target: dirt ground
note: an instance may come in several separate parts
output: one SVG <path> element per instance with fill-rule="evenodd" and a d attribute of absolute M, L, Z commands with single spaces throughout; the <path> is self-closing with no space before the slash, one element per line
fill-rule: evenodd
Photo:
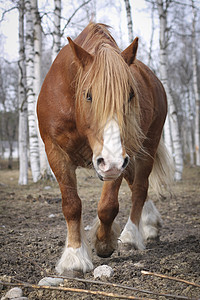
<path fill-rule="evenodd" d="M 136 296 L 142 299 L 178 299 L 174 296 L 158 296 L 162 293 L 174 295 L 179 295 L 180 299 L 200 299 L 200 288 L 172 280 L 142 274 L 141 270 L 154 272 L 169 276 L 175 277 L 200 284 L 200 175 L 200 168 L 186 168 L 184 172 L 183 181 L 174 185 L 175 196 L 157 200 L 153 194 L 150 195 L 161 214 L 164 221 L 159 240 L 148 242 L 144 251 L 134 250 L 127 250 L 115 251 L 111 257 L 106 259 L 100 258 L 93 254 L 93 262 L 95 267 L 106 264 L 113 268 L 114 274 L 108 281 L 113 283 L 157 293 L 157 295 L 127 290 L 116 287 L 65 280 L 64 285 L 66 287 L 95 290 L 130 296 Z M 0 280 L 5 281 L 17 282 L 19 281 L 37 284 L 41 278 L 55 274 L 55 265 L 61 254 L 66 239 L 66 227 L 61 208 L 61 198 L 57 183 L 48 181 L 35 184 L 30 182 L 28 186 L 17 186 L 18 170 L 11 171 L 1 168 L 0 173 L 0 263 Z M 84 226 L 91 225 L 92 221 L 96 215 L 97 205 L 100 195 L 102 184 L 93 172 L 80 169 L 78 173 L 79 192 L 83 205 L 83 216 Z M 90 295 L 59 291 L 48 291 L 23 288 L 23 295 L 31 299 L 109 299 L 102 296 Z M 130 203 L 130 192 L 124 181 L 119 193 L 120 212 L 117 219 L 122 229 L 129 215 Z M 4 296 L 9 287 L 0 284 L 0 296 Z M 92 271 L 84 276 L 89 280 L 94 280 Z"/>

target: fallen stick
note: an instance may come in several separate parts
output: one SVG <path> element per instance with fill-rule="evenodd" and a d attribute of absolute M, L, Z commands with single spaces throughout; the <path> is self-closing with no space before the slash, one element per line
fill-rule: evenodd
<path fill-rule="evenodd" d="M 185 283 L 189 285 L 195 286 L 196 287 L 200 287 L 200 285 L 196 283 L 187 281 L 187 280 L 182 279 L 178 278 L 165 275 L 160 274 L 147 271 L 142 270 L 141 273 L 144 275 L 150 275 L 163 278 L 176 281 Z"/>
<path fill-rule="evenodd" d="M 0 281 L 0 284 L 4 285 L 13 286 L 21 286 L 27 288 L 40 289 L 53 290 L 70 292 L 75 293 L 82 293 L 94 295 L 100 295 L 102 296 L 115 298 L 122 299 L 142 300 L 154 300 L 156 299 L 147 298 L 141 297 L 143 298 L 138 297 L 125 295 L 121 295 L 117 294 L 104 292 L 100 291 L 94 291 L 82 289 L 74 288 L 62 287 L 58 287 L 39 285 L 19 282 L 15 283 L 11 283 L 5 282 Z"/>
<path fill-rule="evenodd" d="M 132 287 L 122 285 L 114 283 L 107 282 L 101 281 L 97 281 L 85 279 L 79 278 L 75 278 L 67 276 L 62 276 L 56 275 L 58 276 L 52 275 L 47 275 L 53 278 L 59 278 L 66 279 L 68 280 L 81 282 L 91 284 L 96 284 L 100 285 L 109 286 L 130 290 L 137 292 L 149 294 L 159 296 L 163 296 L 167 298 L 187 300 L 192 300 L 192 299 L 185 296 L 176 295 L 161 293 L 152 291 L 144 290 Z"/>
<path fill-rule="evenodd" d="M 126 286 L 121 285 L 119 284 L 111 283 L 107 282 L 90 280 L 78 278 L 75 277 L 75 278 L 64 276 L 57 276 L 48 274 L 41 266 L 32 259 L 29 257 L 13 249 L 15 252 L 24 257 L 30 261 L 34 264 L 48 276 L 56 278 L 60 278 L 82 282 L 93 284 L 97 284 L 111 286 L 120 288 L 130 290 L 137 292 L 149 294 L 159 296 L 163 296 L 167 298 L 170 298 L 184 300 L 192 300 L 192 299 L 185 296 L 176 295 L 161 293 L 151 291 L 143 290 L 137 288 Z M 148 271 L 141 271 L 142 275 L 143 274 Z M 156 274 L 157 273 L 152 273 L 148 275 Z M 143 298 L 138 298 L 139 299 L 145 299 Z M 17 280 L 17 281 L 19 280 L 15 279 L 13 280 Z M 137 298 L 133 298 L 133 299 L 137 299 Z M 195 284 L 194 284 L 195 286 L 197 285 Z"/>

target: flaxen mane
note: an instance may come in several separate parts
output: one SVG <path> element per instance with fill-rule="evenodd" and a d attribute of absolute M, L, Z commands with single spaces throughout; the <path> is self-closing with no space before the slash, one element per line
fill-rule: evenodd
<path fill-rule="evenodd" d="M 126 135 L 130 137 L 130 130 L 133 143 L 132 149 L 137 152 L 141 147 L 141 140 L 142 134 L 140 128 L 140 109 L 137 94 L 137 85 L 132 75 L 129 67 L 125 62 L 121 55 L 116 43 L 111 36 L 106 26 L 95 24 L 90 24 L 91 29 L 86 38 L 83 45 L 87 51 L 94 55 L 93 63 L 87 72 L 83 72 L 82 68 L 79 69 L 77 81 L 77 105 L 88 95 L 92 95 L 92 100 L 90 109 L 91 127 L 96 133 L 102 135 L 102 129 L 105 128 L 106 122 L 114 118 L 117 119 L 123 140 L 126 141 Z M 134 95 L 130 102 L 129 101 L 130 94 Z"/>

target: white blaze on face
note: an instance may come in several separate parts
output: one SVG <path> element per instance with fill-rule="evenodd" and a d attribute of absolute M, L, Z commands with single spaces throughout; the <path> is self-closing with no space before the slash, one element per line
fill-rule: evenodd
<path fill-rule="evenodd" d="M 120 168 L 123 163 L 122 148 L 120 133 L 120 131 L 118 123 L 113 119 L 109 121 L 104 130 L 103 141 L 103 147 L 101 155 L 105 162 L 105 166 L 107 167 L 104 171 L 108 171 L 106 169 L 110 169 L 108 168 L 111 167 Z"/>
<path fill-rule="evenodd" d="M 103 147 L 101 153 L 97 156 L 93 155 L 93 163 L 96 170 L 99 176 L 104 180 L 111 180 L 117 178 L 121 173 L 124 169 L 128 163 L 128 156 L 123 157 L 123 149 L 121 141 L 120 131 L 119 126 L 116 120 L 117 119 L 112 119 L 106 124 L 103 135 Z M 126 162 L 125 164 L 123 163 Z"/>

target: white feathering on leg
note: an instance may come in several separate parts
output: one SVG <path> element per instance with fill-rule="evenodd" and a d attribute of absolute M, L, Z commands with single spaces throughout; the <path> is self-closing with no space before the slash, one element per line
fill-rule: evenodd
<path fill-rule="evenodd" d="M 81 247 L 75 249 L 67 246 L 67 241 L 62 255 L 56 267 L 56 271 L 61 275 L 68 271 L 80 271 L 84 273 L 85 273 L 92 270 L 93 266 L 91 258 L 91 251 L 88 244 L 83 227 L 81 226 Z"/>
<path fill-rule="evenodd" d="M 142 213 L 139 226 L 139 230 L 145 240 L 157 237 L 159 228 L 160 227 L 162 226 L 162 219 L 160 214 L 151 200 L 147 200 L 149 201 L 146 201 L 143 207 Z"/>
<path fill-rule="evenodd" d="M 131 245 L 135 248 L 137 249 L 144 250 L 145 248 L 144 243 L 143 245 L 143 240 L 142 236 L 137 227 L 132 221 L 131 221 L 130 216 L 119 238 L 119 242 L 124 243 L 122 244 L 127 244 Z"/>

